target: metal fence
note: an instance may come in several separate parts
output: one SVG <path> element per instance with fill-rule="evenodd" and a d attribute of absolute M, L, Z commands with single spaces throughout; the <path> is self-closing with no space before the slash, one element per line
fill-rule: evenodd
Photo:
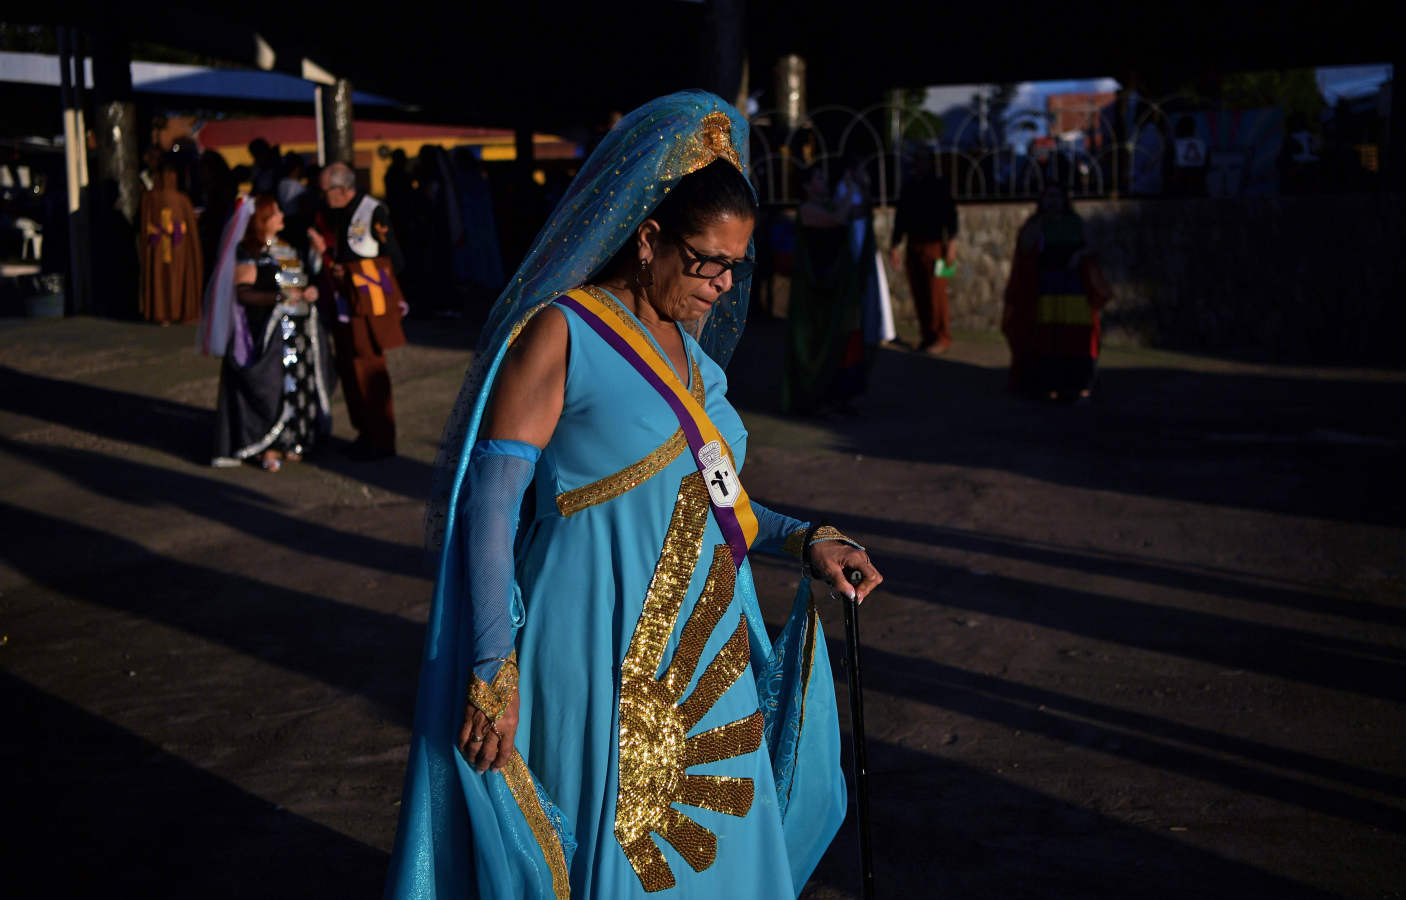
<path fill-rule="evenodd" d="M 835 168 L 857 163 L 866 171 L 875 203 L 886 205 L 896 196 L 922 148 L 933 153 L 936 165 L 959 201 L 1031 200 L 1050 183 L 1060 183 L 1076 198 L 1178 195 L 1222 196 L 1263 195 L 1296 190 L 1293 173 L 1318 164 L 1316 137 L 1287 134 L 1282 109 L 1208 110 L 1179 95 L 1154 100 L 1133 94 L 1105 95 L 1106 102 L 1079 103 L 1067 95 L 1057 110 L 1015 107 L 993 117 L 979 104 L 951 109 L 940 116 L 910 107 L 879 103 L 864 109 L 833 105 L 812 108 L 803 120 L 787 126 L 782 111 L 764 111 L 751 118 L 753 177 L 763 202 L 784 205 L 800 201 L 800 172 L 816 164 L 829 176 Z M 1369 156 L 1354 146 L 1350 159 L 1333 161 L 1361 175 Z M 1328 182 L 1342 184 L 1341 173 Z"/>

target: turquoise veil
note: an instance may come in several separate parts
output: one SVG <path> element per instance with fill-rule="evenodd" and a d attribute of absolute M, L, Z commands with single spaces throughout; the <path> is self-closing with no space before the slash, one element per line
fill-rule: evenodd
<path fill-rule="evenodd" d="M 435 560 L 444 543 L 447 519 L 463 477 L 466 443 L 477 432 L 483 404 L 478 402 L 508 345 L 530 318 L 546 304 L 597 274 L 682 177 L 723 158 L 748 175 L 748 124 L 733 106 L 713 93 L 691 89 L 658 98 L 629 113 L 614 126 L 581 168 L 505 289 L 491 309 L 476 354 L 445 427 L 436 461 L 425 526 L 426 549 Z M 738 279 L 691 332 L 711 358 L 725 368 L 745 325 L 751 278 Z"/>

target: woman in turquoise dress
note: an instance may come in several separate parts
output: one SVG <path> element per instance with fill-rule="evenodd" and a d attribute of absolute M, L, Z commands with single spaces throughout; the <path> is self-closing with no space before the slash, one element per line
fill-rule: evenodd
<path fill-rule="evenodd" d="M 710 93 L 684 92 L 655 100 L 625 117 L 592 154 L 496 305 L 445 436 L 426 531 L 438 565 L 399 827 L 386 888 L 387 897 L 781 897 L 798 895 L 845 815 L 833 681 L 807 577 L 778 636 L 767 634 L 746 556 L 757 551 L 791 552 L 835 584 L 846 567 L 865 575 L 854 591 L 862 598 L 883 580 L 860 547 L 829 526 L 792 520 L 750 501 L 739 477 L 748 445 L 744 424 L 726 400 L 725 366 L 745 318 L 756 201 L 745 178 L 747 127 L 732 107 Z"/>

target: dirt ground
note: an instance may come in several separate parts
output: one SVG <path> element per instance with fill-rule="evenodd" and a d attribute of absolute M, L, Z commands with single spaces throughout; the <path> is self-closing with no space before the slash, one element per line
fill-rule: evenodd
<path fill-rule="evenodd" d="M 775 411 L 783 324 L 765 320 L 750 328 L 729 377 L 752 436 L 744 478 L 757 500 L 803 517 L 825 516 L 865 543 L 889 580 L 862 615 L 878 894 L 883 898 L 1406 897 L 1406 478 L 1406 373 L 1260 365 L 1141 350 L 1108 351 L 1096 403 L 1076 408 L 1029 405 L 1004 393 L 1005 349 L 994 334 L 964 334 L 942 359 L 884 350 L 858 418 L 789 420 Z M 411 345 L 392 356 L 402 455 L 385 463 L 352 463 L 336 452 L 349 435 L 341 402 L 333 451 L 277 474 L 207 467 L 218 365 L 193 353 L 192 329 L 78 319 L 0 322 L 0 660 L 6 897 L 377 897 L 394 833 L 429 588 L 420 551 L 422 506 L 439 431 L 468 360 L 469 330 L 456 323 L 414 323 Z M 852 814 L 805 891 L 816 900 L 858 896 L 858 863 Z M 757 578 L 773 625 L 787 609 L 796 567 L 762 559 Z M 844 711 L 840 610 L 822 606 Z"/>

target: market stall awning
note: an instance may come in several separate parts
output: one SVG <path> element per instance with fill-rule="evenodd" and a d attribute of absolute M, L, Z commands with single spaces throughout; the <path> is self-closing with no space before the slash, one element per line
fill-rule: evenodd
<path fill-rule="evenodd" d="M 313 104 L 317 86 L 315 82 L 282 72 L 135 61 L 131 64 L 133 93 L 157 97 L 178 98 L 183 101 L 248 101 L 259 103 Z M 0 52 L 0 82 L 58 88 L 60 83 L 59 59 L 56 55 L 36 53 Z M 355 91 L 353 105 L 360 107 L 400 107 L 396 101 L 369 92 Z M 93 87 L 92 59 L 84 59 L 85 87 Z"/>

